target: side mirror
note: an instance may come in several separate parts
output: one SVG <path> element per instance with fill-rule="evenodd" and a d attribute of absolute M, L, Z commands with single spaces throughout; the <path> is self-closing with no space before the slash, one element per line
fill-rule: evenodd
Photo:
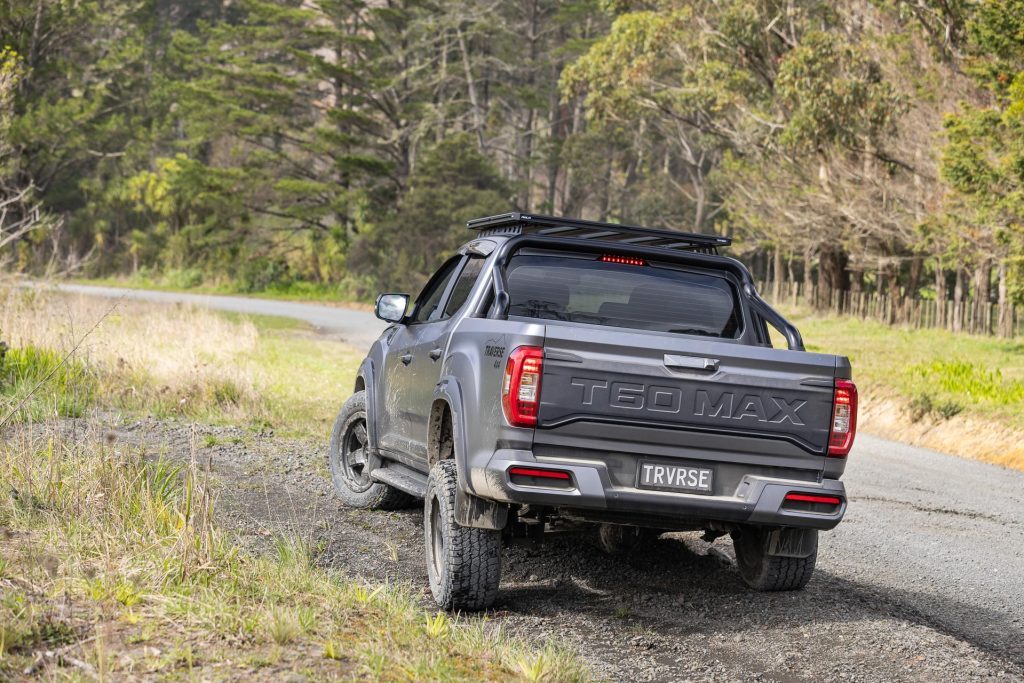
<path fill-rule="evenodd" d="M 404 319 L 409 300 L 409 295 L 405 294 L 382 294 L 376 299 L 375 313 L 378 318 L 388 322 L 399 322 Z"/>

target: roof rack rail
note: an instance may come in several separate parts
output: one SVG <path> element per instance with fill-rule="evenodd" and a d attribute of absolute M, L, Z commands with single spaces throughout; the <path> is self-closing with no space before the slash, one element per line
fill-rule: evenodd
<path fill-rule="evenodd" d="M 732 239 L 724 237 L 594 221 L 572 218 L 564 218 L 516 212 L 469 220 L 467 228 L 481 231 L 481 235 L 517 235 L 524 234 L 615 242 L 619 243 L 709 254 L 718 254 L 718 248 L 730 245 Z"/>

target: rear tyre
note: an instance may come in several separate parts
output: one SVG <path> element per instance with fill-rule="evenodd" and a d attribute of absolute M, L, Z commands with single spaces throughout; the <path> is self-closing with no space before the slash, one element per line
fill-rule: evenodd
<path fill-rule="evenodd" d="M 496 599 L 501 575 L 501 531 L 462 527 L 455 521 L 455 502 L 457 487 L 457 466 L 454 460 L 443 460 L 434 465 L 429 475 L 424 508 L 424 524 L 427 567 L 431 591 L 437 604 L 445 610 L 479 611 L 490 607 Z"/>
<path fill-rule="evenodd" d="M 328 450 L 328 465 L 336 493 L 344 504 L 354 508 L 392 510 L 409 506 L 414 499 L 404 492 L 370 478 L 370 462 L 367 438 L 365 392 L 360 391 L 352 395 L 343 406 L 334 424 Z"/>
<path fill-rule="evenodd" d="M 770 530 L 753 527 L 746 527 L 732 534 L 733 543 L 740 576 L 749 587 L 759 591 L 788 591 L 802 589 L 812 577 L 816 562 L 817 550 L 817 531 L 812 531 L 813 539 L 813 551 L 809 556 L 802 558 L 772 556 L 767 554 L 767 537 Z"/>

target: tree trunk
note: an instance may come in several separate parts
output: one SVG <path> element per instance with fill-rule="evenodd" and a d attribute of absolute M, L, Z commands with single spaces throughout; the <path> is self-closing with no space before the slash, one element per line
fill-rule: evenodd
<path fill-rule="evenodd" d="M 812 247 L 807 247 L 804 252 L 803 259 L 803 284 L 804 300 L 812 307 L 816 306 L 816 302 L 814 294 L 813 281 L 812 275 L 813 261 L 812 261 L 814 252 Z"/>
<path fill-rule="evenodd" d="M 981 263 L 976 271 L 975 286 L 975 295 L 974 318 L 972 326 L 972 331 L 981 331 L 988 334 L 992 331 L 987 329 L 986 316 L 991 296 L 991 271 L 992 267 L 991 260 L 986 258 Z"/>
<path fill-rule="evenodd" d="M 556 213 L 556 196 L 560 171 L 562 144 L 568 132 L 568 123 L 571 119 L 567 106 L 561 104 L 556 90 L 553 88 L 549 101 L 549 110 L 550 134 L 549 143 L 551 148 L 547 155 L 547 182 L 544 211 Z"/>
<path fill-rule="evenodd" d="M 610 215 L 612 204 L 613 195 L 612 188 L 613 184 L 614 168 L 613 162 L 614 150 L 613 144 L 610 141 L 606 150 L 606 159 L 604 183 L 604 195 L 601 199 L 601 207 L 599 217 L 600 222 L 606 222 Z"/>
<path fill-rule="evenodd" d="M 887 315 L 887 323 L 891 325 L 897 321 L 897 315 L 901 306 L 900 277 L 899 279 L 900 269 L 898 262 L 893 262 L 889 267 L 889 276 L 888 281 L 889 289 L 888 296 L 890 303 Z"/>
<path fill-rule="evenodd" d="M 957 266 L 953 300 L 954 306 L 953 311 L 952 332 L 963 332 L 963 320 L 964 280 L 964 269 Z"/>
<path fill-rule="evenodd" d="M 1014 308 L 1011 300 L 1009 296 L 1008 285 L 1008 268 L 1005 260 L 1000 260 L 998 267 L 998 297 L 999 301 L 998 306 L 999 310 L 998 317 L 998 333 L 1000 337 L 1009 338 L 1013 338 L 1014 328 Z"/>
<path fill-rule="evenodd" d="M 460 28 L 456 26 L 456 35 L 462 58 L 473 120 L 473 124 L 477 137 L 480 151 L 486 153 L 486 147 L 484 133 L 484 116 L 479 101 L 476 81 L 473 74 L 470 62 L 468 49 L 464 35 Z"/>
<path fill-rule="evenodd" d="M 849 289 L 849 279 L 847 269 L 848 257 L 844 250 L 838 245 L 830 245 L 821 249 L 819 257 L 819 305 L 825 308 L 830 307 L 832 299 L 834 293 L 840 293 Z"/>
<path fill-rule="evenodd" d="M 917 298 L 923 267 L 923 257 L 916 253 L 911 259 L 907 282 L 904 294 L 904 303 L 901 314 L 904 322 L 909 321 L 911 316 L 912 309 L 914 302 Z"/>
<path fill-rule="evenodd" d="M 940 262 L 936 263 L 935 270 L 936 306 L 936 326 L 945 329 L 947 322 L 946 316 L 947 292 L 946 274 Z"/>
<path fill-rule="evenodd" d="M 785 278 L 784 269 L 783 255 L 780 247 L 776 247 L 773 252 L 773 258 L 772 277 L 774 277 L 772 294 L 773 302 L 778 304 L 781 300 L 783 289 L 783 283 Z"/>
<path fill-rule="evenodd" d="M 573 178 L 570 167 L 566 167 L 559 197 L 560 210 L 558 214 L 568 216 L 574 216 L 575 207 L 570 205 L 573 194 Z M 569 135 L 573 136 L 580 132 L 583 127 L 584 117 L 582 101 L 578 99 L 575 104 L 573 110 L 571 129 Z"/>

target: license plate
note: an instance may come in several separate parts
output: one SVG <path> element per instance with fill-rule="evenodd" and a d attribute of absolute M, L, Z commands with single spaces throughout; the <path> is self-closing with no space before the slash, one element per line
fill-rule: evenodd
<path fill-rule="evenodd" d="M 712 493 L 713 470 L 706 468 L 702 468 L 660 464 L 649 462 L 640 462 L 638 484 L 640 488 L 645 488 L 702 493 Z"/>

